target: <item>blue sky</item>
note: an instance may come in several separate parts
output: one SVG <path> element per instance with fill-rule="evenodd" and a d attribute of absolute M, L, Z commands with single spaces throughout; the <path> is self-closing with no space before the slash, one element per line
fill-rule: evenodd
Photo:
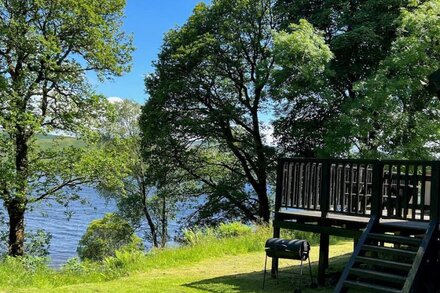
<path fill-rule="evenodd" d="M 147 98 L 143 81 L 145 75 L 153 71 L 151 64 L 156 58 L 160 48 L 165 33 L 169 30 L 185 23 L 194 8 L 202 0 L 127 0 L 123 30 L 128 33 L 133 33 L 136 50 L 133 54 L 132 70 L 122 77 L 116 78 L 112 81 L 107 81 L 103 83 L 99 83 L 95 77 L 89 76 L 90 81 L 96 86 L 96 91 L 108 97 L 119 97 L 136 101 L 143 104 Z"/>

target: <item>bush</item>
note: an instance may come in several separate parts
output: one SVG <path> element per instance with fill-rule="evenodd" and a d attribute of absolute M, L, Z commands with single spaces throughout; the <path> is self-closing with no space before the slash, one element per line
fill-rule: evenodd
<path fill-rule="evenodd" d="M 115 214 L 107 214 L 101 219 L 92 221 L 80 241 L 77 251 L 81 260 L 101 261 L 108 257 L 115 256 L 115 252 L 121 249 L 134 250 L 138 250 L 142 249 L 142 240 L 134 234 L 134 230 L 126 220 Z"/>
<path fill-rule="evenodd" d="M 224 223 L 220 224 L 217 228 L 207 227 L 202 228 L 198 227 L 191 229 L 187 229 L 183 230 L 183 243 L 193 245 L 203 242 L 210 239 L 217 239 L 230 238 L 244 236 L 248 235 L 252 233 L 252 228 L 240 222 L 232 222 L 230 223 Z"/>
<path fill-rule="evenodd" d="M 209 227 L 202 228 L 198 227 L 194 227 L 196 228 L 188 229 L 184 229 L 183 232 L 182 242 L 185 244 L 190 245 L 194 245 L 202 242 L 206 240 L 207 239 L 214 239 L 216 238 L 214 229 Z"/>
<path fill-rule="evenodd" d="M 52 238 L 52 234 L 42 229 L 37 230 L 26 234 L 25 252 L 27 256 L 28 255 L 36 257 L 44 258 L 49 256 L 49 252 L 50 242 Z"/>
<path fill-rule="evenodd" d="M 35 231 L 27 231 L 25 241 L 25 255 L 40 258 L 45 258 L 49 256 L 49 252 L 50 242 L 52 238 L 52 234 L 42 229 L 39 229 Z M 9 235 L 8 231 L 8 227 L 0 212 L 0 255 L 5 257 L 8 253 L 8 239 Z"/>
<path fill-rule="evenodd" d="M 76 258 L 71 258 L 66 261 L 66 262 L 62 267 L 62 272 L 72 273 L 76 274 L 80 274 L 84 272 L 84 267 L 81 263 L 79 259 L 75 257 Z"/>
<path fill-rule="evenodd" d="M 217 228 L 217 232 L 219 237 L 222 238 L 226 238 L 242 236 L 252 233 L 252 228 L 239 222 L 233 222 L 231 223 L 226 223 L 228 224 L 223 223 Z"/>

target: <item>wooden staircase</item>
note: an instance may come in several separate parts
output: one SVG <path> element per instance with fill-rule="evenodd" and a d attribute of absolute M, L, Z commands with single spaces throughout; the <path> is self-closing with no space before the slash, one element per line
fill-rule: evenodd
<path fill-rule="evenodd" d="M 436 222 L 426 223 L 426 226 L 413 227 L 402 224 L 397 228 L 394 222 L 392 226 L 385 223 L 380 223 L 374 218 L 372 218 L 360 239 L 351 258 L 343 272 L 334 292 L 345 292 L 350 289 L 363 290 L 368 290 L 374 292 L 411 292 L 418 273 L 422 263 L 426 260 L 427 252 L 439 227 Z"/>

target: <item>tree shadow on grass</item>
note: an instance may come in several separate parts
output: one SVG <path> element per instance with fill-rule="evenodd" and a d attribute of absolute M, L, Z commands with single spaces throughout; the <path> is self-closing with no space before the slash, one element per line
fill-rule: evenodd
<path fill-rule="evenodd" d="M 266 277 L 266 282 L 264 291 L 262 287 L 263 283 L 263 271 L 255 271 L 250 273 L 229 275 L 199 281 L 185 284 L 183 286 L 207 292 L 215 293 L 224 292 L 263 292 L 267 293 L 274 292 L 292 292 L 300 286 L 300 261 L 291 261 L 292 265 L 280 270 L 278 279 L 272 279 L 270 276 L 270 261 L 268 261 L 268 271 Z M 302 292 L 332 292 L 339 278 L 340 274 L 348 260 L 351 254 L 344 255 L 335 257 L 330 259 L 329 264 L 328 275 L 326 279 L 326 286 L 315 289 L 310 289 L 310 278 L 308 268 L 308 264 L 304 263 L 302 282 L 303 280 Z M 316 282 L 318 263 L 313 261 L 312 266 L 312 271 L 314 282 Z"/>

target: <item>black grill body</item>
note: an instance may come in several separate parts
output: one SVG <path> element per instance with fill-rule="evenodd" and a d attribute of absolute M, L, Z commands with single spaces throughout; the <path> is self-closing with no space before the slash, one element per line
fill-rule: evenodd
<path fill-rule="evenodd" d="M 267 268 L 267 257 L 275 258 L 279 258 L 297 260 L 301 261 L 300 268 L 300 274 L 301 276 L 300 283 L 302 287 L 303 262 L 308 260 L 308 264 L 310 276 L 311 284 L 310 284 L 312 288 L 316 288 L 316 285 L 313 281 L 310 260 L 309 256 L 310 250 L 310 246 L 309 242 L 305 240 L 293 239 L 293 240 L 278 238 L 271 238 L 266 241 L 265 248 L 266 256 L 264 270 L 263 288 L 264 290 Z M 294 292 L 301 292 L 301 288 L 297 288 Z"/>
<path fill-rule="evenodd" d="M 310 250 L 310 245 L 308 241 L 304 240 L 300 240 L 296 239 L 292 240 L 277 238 L 271 238 L 266 241 L 265 247 L 266 255 L 269 257 L 274 257 L 287 259 L 300 260 L 304 261 L 308 259 Z"/>

